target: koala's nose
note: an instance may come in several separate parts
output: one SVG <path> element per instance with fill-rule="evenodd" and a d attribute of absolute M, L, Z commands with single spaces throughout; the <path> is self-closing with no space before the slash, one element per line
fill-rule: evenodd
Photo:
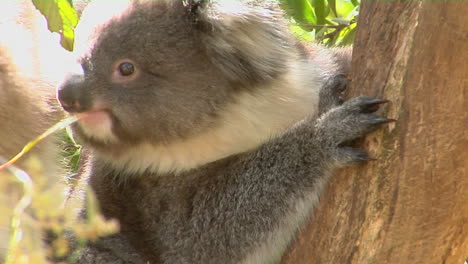
<path fill-rule="evenodd" d="M 64 110 L 71 113 L 76 113 L 83 112 L 89 109 L 90 104 L 89 97 L 86 92 L 83 86 L 84 80 L 84 76 L 80 74 L 70 74 L 58 88 L 57 97 Z"/>

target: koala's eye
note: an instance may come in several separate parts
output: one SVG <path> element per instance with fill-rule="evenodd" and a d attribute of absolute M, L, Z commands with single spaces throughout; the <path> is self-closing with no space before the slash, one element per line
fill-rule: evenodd
<path fill-rule="evenodd" d="M 123 59 L 115 62 L 112 66 L 113 71 L 112 72 L 110 81 L 117 83 L 125 83 L 130 82 L 135 80 L 140 76 L 141 70 L 138 66 L 140 66 L 138 64 L 133 61 L 129 59 Z"/>
<path fill-rule="evenodd" d="M 135 67 L 132 63 L 128 62 L 122 62 L 118 67 L 118 69 L 121 75 L 124 76 L 128 76 L 132 75 L 135 71 Z"/>

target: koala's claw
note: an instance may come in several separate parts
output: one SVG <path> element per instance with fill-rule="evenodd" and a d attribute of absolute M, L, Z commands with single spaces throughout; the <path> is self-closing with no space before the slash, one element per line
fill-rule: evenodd
<path fill-rule="evenodd" d="M 374 113 L 378 110 L 380 105 L 390 102 L 387 100 L 362 96 L 348 100 L 342 105 L 335 108 L 324 114 L 317 124 L 317 128 L 319 129 L 321 135 L 326 135 L 322 138 L 327 142 L 327 146 L 335 146 L 339 148 L 344 143 L 360 138 L 377 129 L 383 124 L 393 122 L 396 120 L 394 119 L 379 116 Z"/>
<path fill-rule="evenodd" d="M 362 109 L 363 113 L 371 113 L 375 112 L 379 109 L 380 105 L 384 104 L 389 103 L 389 100 L 382 99 L 376 98 L 366 98 L 368 99 L 364 99 L 364 101 L 362 105 Z"/>
<path fill-rule="evenodd" d="M 397 120 L 390 118 L 381 117 L 377 117 L 372 119 L 371 119 L 367 121 L 370 124 L 374 125 L 378 125 L 388 123 L 394 122 Z"/>
<path fill-rule="evenodd" d="M 364 153 L 355 156 L 355 160 L 359 162 L 364 162 L 373 161 L 377 160 L 377 159 L 370 157 L 369 157 L 367 153 L 363 152 Z"/>
<path fill-rule="evenodd" d="M 347 143 L 362 137 L 371 132 L 376 130 L 382 125 L 386 123 L 395 122 L 396 120 L 391 118 L 383 117 L 376 115 L 375 112 L 379 109 L 380 105 L 388 103 L 390 101 L 382 99 L 361 96 L 350 99 L 342 105 L 334 108 L 327 112 L 319 119 L 317 124 L 318 134 L 322 135 L 319 140 L 323 140 L 323 146 L 327 146 L 325 152 L 330 154 L 330 158 L 336 163 L 333 163 L 339 167 L 362 163 L 376 160 L 370 157 L 363 149 L 348 147 Z"/>
<path fill-rule="evenodd" d="M 357 164 L 366 163 L 371 161 L 375 161 L 376 159 L 368 156 L 367 152 L 362 149 L 349 147 L 347 146 L 342 146 L 344 147 L 339 147 L 334 153 L 334 160 L 336 161 L 335 165 L 339 167 L 343 167 Z"/>

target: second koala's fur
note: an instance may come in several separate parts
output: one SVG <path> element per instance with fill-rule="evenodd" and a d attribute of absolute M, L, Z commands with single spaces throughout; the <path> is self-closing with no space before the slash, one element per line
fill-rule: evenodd
<path fill-rule="evenodd" d="M 55 99 L 55 91 L 60 75 L 63 79 L 63 73 L 59 73 L 62 67 L 61 60 L 67 53 L 60 47 L 58 36 L 54 37 L 47 29 L 47 22 L 34 7 L 31 1 L 22 1 L 6 0 L 0 2 L 0 147 L 0 164 L 18 154 L 27 143 L 33 140 L 60 119 L 59 106 Z M 33 155 L 41 166 L 42 185 L 38 184 L 39 179 L 35 179 L 36 186 L 40 186 L 47 190 L 53 187 L 65 188 L 63 173 L 59 160 L 59 149 L 57 139 L 53 137 L 49 137 L 40 143 L 14 165 L 25 170 L 32 169 L 26 164 Z M 0 177 L 2 182 L 0 200 L 1 207 L 0 224 L 0 263 L 3 263 L 7 250 L 10 234 L 10 224 L 14 206 L 18 201 L 23 193 L 21 183 L 13 181 L 14 177 L 5 169 L 0 172 Z M 25 242 L 31 233 L 27 232 L 22 236 Z"/>
<path fill-rule="evenodd" d="M 339 105 L 339 76 L 349 68 L 349 53 L 335 52 L 314 46 L 305 47 L 294 39 L 282 14 L 271 1 L 173 1 L 95 1 L 85 9 L 77 34 L 77 54 L 80 67 L 65 79 L 58 92 L 58 97 L 65 110 L 81 118 L 73 130 L 92 153 L 85 184 L 91 184 L 106 217 L 118 219 L 121 225 L 120 233 L 89 246 L 82 251 L 79 263 L 277 263 L 299 227 L 317 203 L 322 188 L 335 168 L 367 160 L 366 154 L 361 150 L 343 146 L 343 143 L 362 136 L 389 120 L 374 114 L 382 100 L 360 97 Z"/>

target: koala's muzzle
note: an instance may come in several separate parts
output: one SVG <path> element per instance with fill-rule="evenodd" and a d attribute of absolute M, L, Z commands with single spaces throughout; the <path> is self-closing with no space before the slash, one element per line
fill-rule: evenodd
<path fill-rule="evenodd" d="M 84 76 L 80 74 L 70 74 L 62 83 L 58 88 L 58 92 L 57 97 L 61 105 L 65 111 L 72 113 L 79 113 L 87 111 L 90 109 L 91 104 L 89 96 L 85 88 L 84 81 Z"/>

